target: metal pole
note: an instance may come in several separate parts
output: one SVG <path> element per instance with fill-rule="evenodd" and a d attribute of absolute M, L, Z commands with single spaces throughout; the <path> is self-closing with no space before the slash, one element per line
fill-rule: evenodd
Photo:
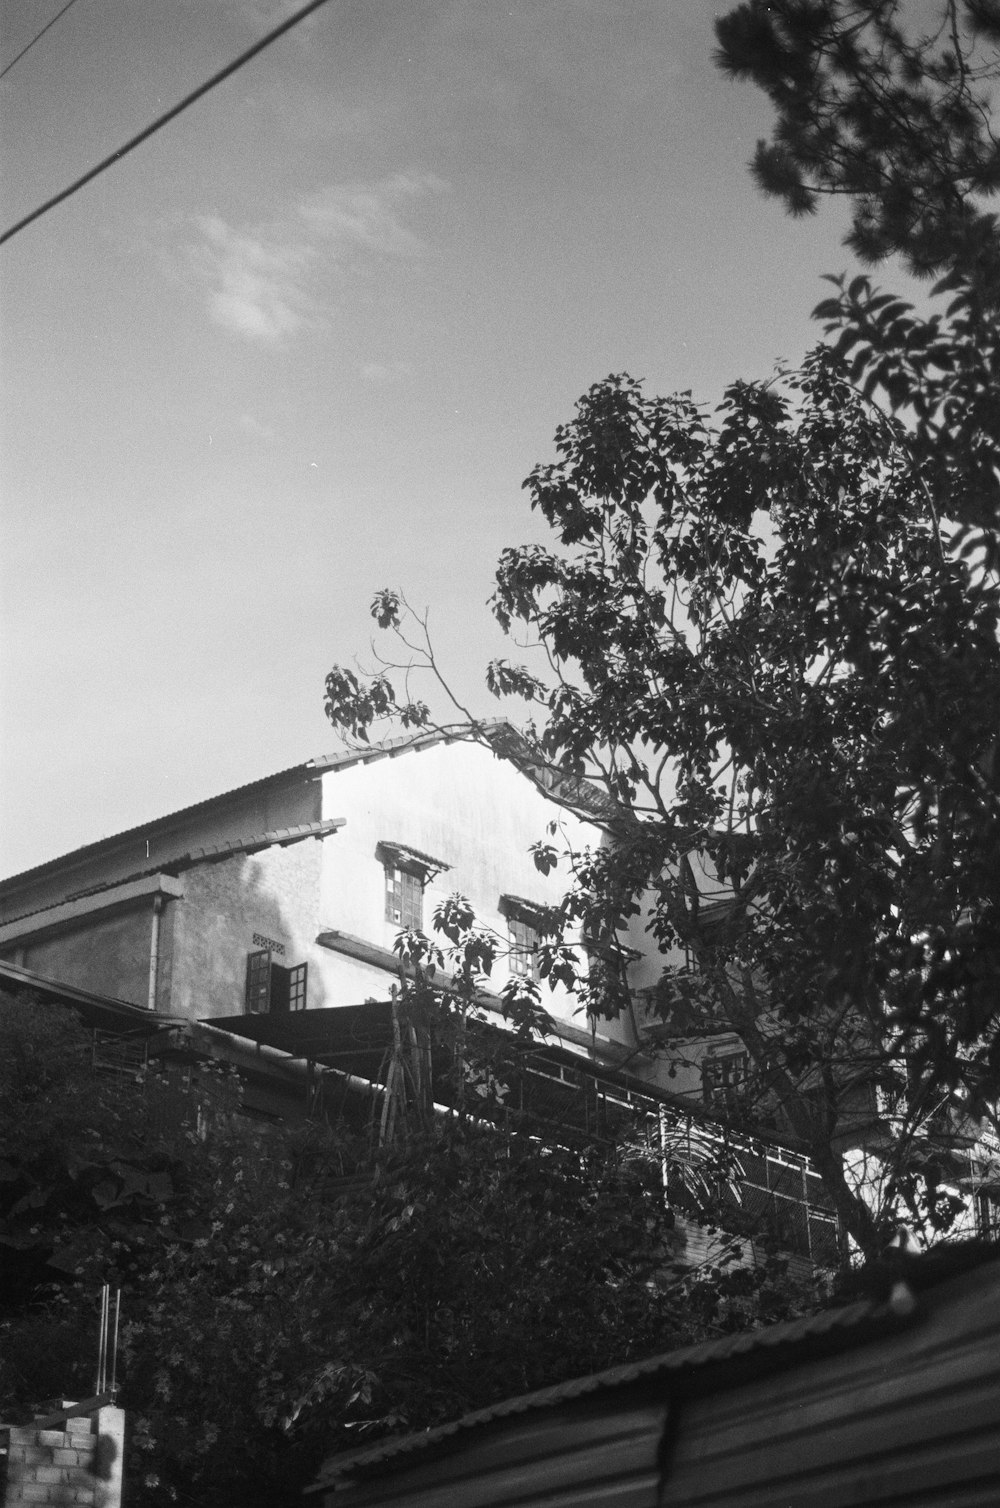
<path fill-rule="evenodd" d="M 109 1285 L 105 1284 L 102 1289 L 99 1329 L 98 1362 L 95 1393 L 99 1395 L 105 1391 L 107 1334 L 109 1295 Z"/>
<path fill-rule="evenodd" d="M 116 1377 L 120 1306 L 120 1288 L 116 1289 L 114 1316 L 113 1336 L 111 1346 L 111 1368 L 110 1391 L 113 1402 L 116 1391 Z"/>

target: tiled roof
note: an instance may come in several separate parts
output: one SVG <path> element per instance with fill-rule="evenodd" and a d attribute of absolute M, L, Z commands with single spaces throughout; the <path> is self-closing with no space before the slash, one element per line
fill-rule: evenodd
<path fill-rule="evenodd" d="M 334 818 L 270 830 L 265 833 L 195 848 L 184 854 L 161 865 L 161 869 L 168 871 L 186 868 L 198 863 L 221 860 L 240 853 L 251 854 L 272 846 L 284 847 L 308 838 L 319 838 L 326 837 L 345 825 L 345 818 Z"/>
<path fill-rule="evenodd" d="M 0 894 L 6 887 L 26 879 L 38 876 L 48 870 L 57 870 L 70 861 L 82 861 L 89 857 L 131 838 L 150 833 L 175 820 L 209 808 L 220 801 L 279 783 L 297 774 L 314 773 L 310 763 L 303 763 L 226 791 L 87 844 L 8 877 L 0 881 Z"/>
<path fill-rule="evenodd" d="M 277 829 L 213 845 L 198 847 L 124 876 L 118 876 L 68 894 L 48 905 L 5 920 L 4 926 L 27 920 L 76 901 L 159 874 L 175 874 L 200 863 L 220 861 L 239 854 L 252 854 L 273 846 L 287 846 L 305 839 L 326 837 L 344 825 L 346 818 L 335 818 Z"/>
<path fill-rule="evenodd" d="M 318 770 L 329 771 L 378 758 L 395 756 L 402 752 L 416 751 L 443 742 L 486 742 L 495 754 L 511 763 L 552 801 L 597 821 L 610 821 L 622 816 L 621 809 L 597 786 L 584 778 L 565 775 L 545 760 L 522 733 L 504 718 L 482 720 L 471 726 L 464 723 L 448 725 L 432 731 L 401 735 L 373 745 L 320 758 L 309 763 Z"/>
<path fill-rule="evenodd" d="M 462 725 L 437 731 L 408 734 L 375 743 L 368 747 L 322 755 L 225 791 L 113 834 L 0 880 L 0 894 L 8 886 L 51 870 L 56 870 L 71 861 L 80 861 L 131 838 L 152 833 L 166 825 L 210 808 L 219 802 L 292 780 L 296 777 L 313 778 L 322 773 L 426 747 L 441 742 L 458 741 L 462 736 Z M 481 726 L 488 729 L 495 724 L 491 721 Z"/>
<path fill-rule="evenodd" d="M 428 748 L 441 743 L 481 741 L 488 743 L 498 756 L 509 760 L 552 801 L 599 821 L 609 821 L 619 812 L 608 797 L 588 781 L 564 777 L 534 756 L 526 739 L 504 718 L 481 720 L 471 732 L 467 724 L 454 724 L 428 731 L 417 730 L 366 746 L 321 755 L 262 778 L 228 790 L 104 838 L 0 880 L 0 895 L 9 887 L 72 863 L 80 863 L 134 837 L 149 835 L 174 822 L 210 808 L 219 802 L 299 778 L 312 778 L 325 773 Z"/>

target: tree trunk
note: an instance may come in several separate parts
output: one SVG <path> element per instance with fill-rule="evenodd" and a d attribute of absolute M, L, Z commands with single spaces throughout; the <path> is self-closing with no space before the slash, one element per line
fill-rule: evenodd
<path fill-rule="evenodd" d="M 869 1260 L 879 1256 L 885 1243 L 885 1235 L 868 1205 L 850 1186 L 845 1177 L 842 1156 L 835 1151 L 826 1137 L 809 1138 L 808 1147 L 809 1155 L 833 1203 L 843 1228 L 856 1243 L 863 1256 Z"/>

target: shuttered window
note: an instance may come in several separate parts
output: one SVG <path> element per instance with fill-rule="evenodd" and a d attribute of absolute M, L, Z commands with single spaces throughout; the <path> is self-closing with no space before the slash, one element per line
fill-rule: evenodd
<path fill-rule="evenodd" d="M 390 864 L 385 864 L 386 903 L 385 919 L 404 929 L 421 930 L 423 922 L 423 881 L 417 874 Z"/>
<path fill-rule="evenodd" d="M 247 1013 L 281 1013 L 306 1009 L 308 964 L 287 967 L 274 963 L 270 952 L 265 950 L 249 954 L 247 959 L 245 1007 Z"/>

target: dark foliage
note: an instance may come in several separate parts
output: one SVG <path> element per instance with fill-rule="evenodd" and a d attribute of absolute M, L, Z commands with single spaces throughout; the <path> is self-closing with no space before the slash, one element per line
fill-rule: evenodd
<path fill-rule="evenodd" d="M 835 280 L 838 292 L 815 310 L 861 388 L 904 415 L 928 491 L 946 515 L 971 529 L 994 528 L 1000 516 L 1000 233 L 989 202 L 1000 187 L 1000 145 L 993 131 L 992 103 L 1000 70 L 1000 9 L 995 0 L 941 0 L 926 31 L 926 10 L 903 0 L 747 0 L 716 22 L 719 66 L 733 78 L 751 81 L 768 94 L 777 115 L 772 140 L 759 142 L 751 169 L 762 191 L 780 198 L 792 214 L 812 212 L 823 195 L 846 197 L 853 213 L 847 243 L 863 264 L 874 266 L 897 254 L 915 277 L 934 279 L 931 313 L 919 312 L 905 299 L 882 292 L 865 277 Z M 980 540 L 994 560 L 994 539 Z"/>
<path fill-rule="evenodd" d="M 607 830 L 605 844 L 564 854 L 544 840 L 535 853 L 540 868 L 569 865 L 561 934 L 541 948 L 542 974 L 572 984 L 590 1011 L 612 1015 L 629 1006 L 627 925 L 643 924 L 664 968 L 652 1005 L 678 1037 L 736 1032 L 753 1069 L 728 1112 L 736 1125 L 776 1115 L 810 1152 L 844 1223 L 863 1250 L 875 1253 L 903 1214 L 929 1234 L 948 1227 L 958 1204 L 947 1191 L 948 1140 L 959 1121 L 988 1114 L 1000 1077 L 997 1019 L 1000 804 L 994 746 L 1000 711 L 998 597 L 949 552 L 926 507 L 925 487 L 900 426 L 869 409 L 828 351 L 778 382 L 730 387 L 715 427 L 687 397 L 650 398 L 626 375 L 592 387 L 556 436 L 557 461 L 535 468 L 525 485 L 556 539 L 503 552 L 493 607 L 503 629 L 524 635 L 550 668 L 548 678 L 493 667 L 492 688 L 526 698 L 535 717 L 508 752 L 530 774 Z M 859 1193 L 842 1156 L 847 1127 L 880 1154 L 879 1192 Z M 705 916 L 706 867 L 708 890 L 730 898 L 725 925 Z M 359 700 L 333 720 L 346 727 L 369 708 Z"/>
<path fill-rule="evenodd" d="M 33 1254 L 19 1290 L 4 1288 L 0 1302 L 0 1415 L 15 1420 L 56 1396 L 86 1396 L 93 1390 L 100 1283 L 122 1288 L 120 1399 L 130 1418 L 126 1472 L 133 1501 L 149 1504 L 295 1504 L 323 1454 L 397 1430 L 429 1426 L 508 1396 L 694 1339 L 738 1321 L 746 1290 L 762 1293 L 763 1312 L 793 1312 L 801 1299 L 775 1268 L 739 1279 L 719 1269 L 686 1276 L 673 1263 L 672 1219 L 639 1156 L 576 1152 L 507 1137 L 464 1118 L 418 1127 L 379 1148 L 370 1136 L 317 1124 L 268 1128 L 245 1121 L 209 1094 L 212 1121 L 165 1136 L 156 1129 L 157 1083 L 149 1077 L 124 1099 L 119 1085 L 91 1070 L 89 1036 L 67 1011 L 8 999 L 0 1002 L 4 1171 L 0 1250 Z"/>

